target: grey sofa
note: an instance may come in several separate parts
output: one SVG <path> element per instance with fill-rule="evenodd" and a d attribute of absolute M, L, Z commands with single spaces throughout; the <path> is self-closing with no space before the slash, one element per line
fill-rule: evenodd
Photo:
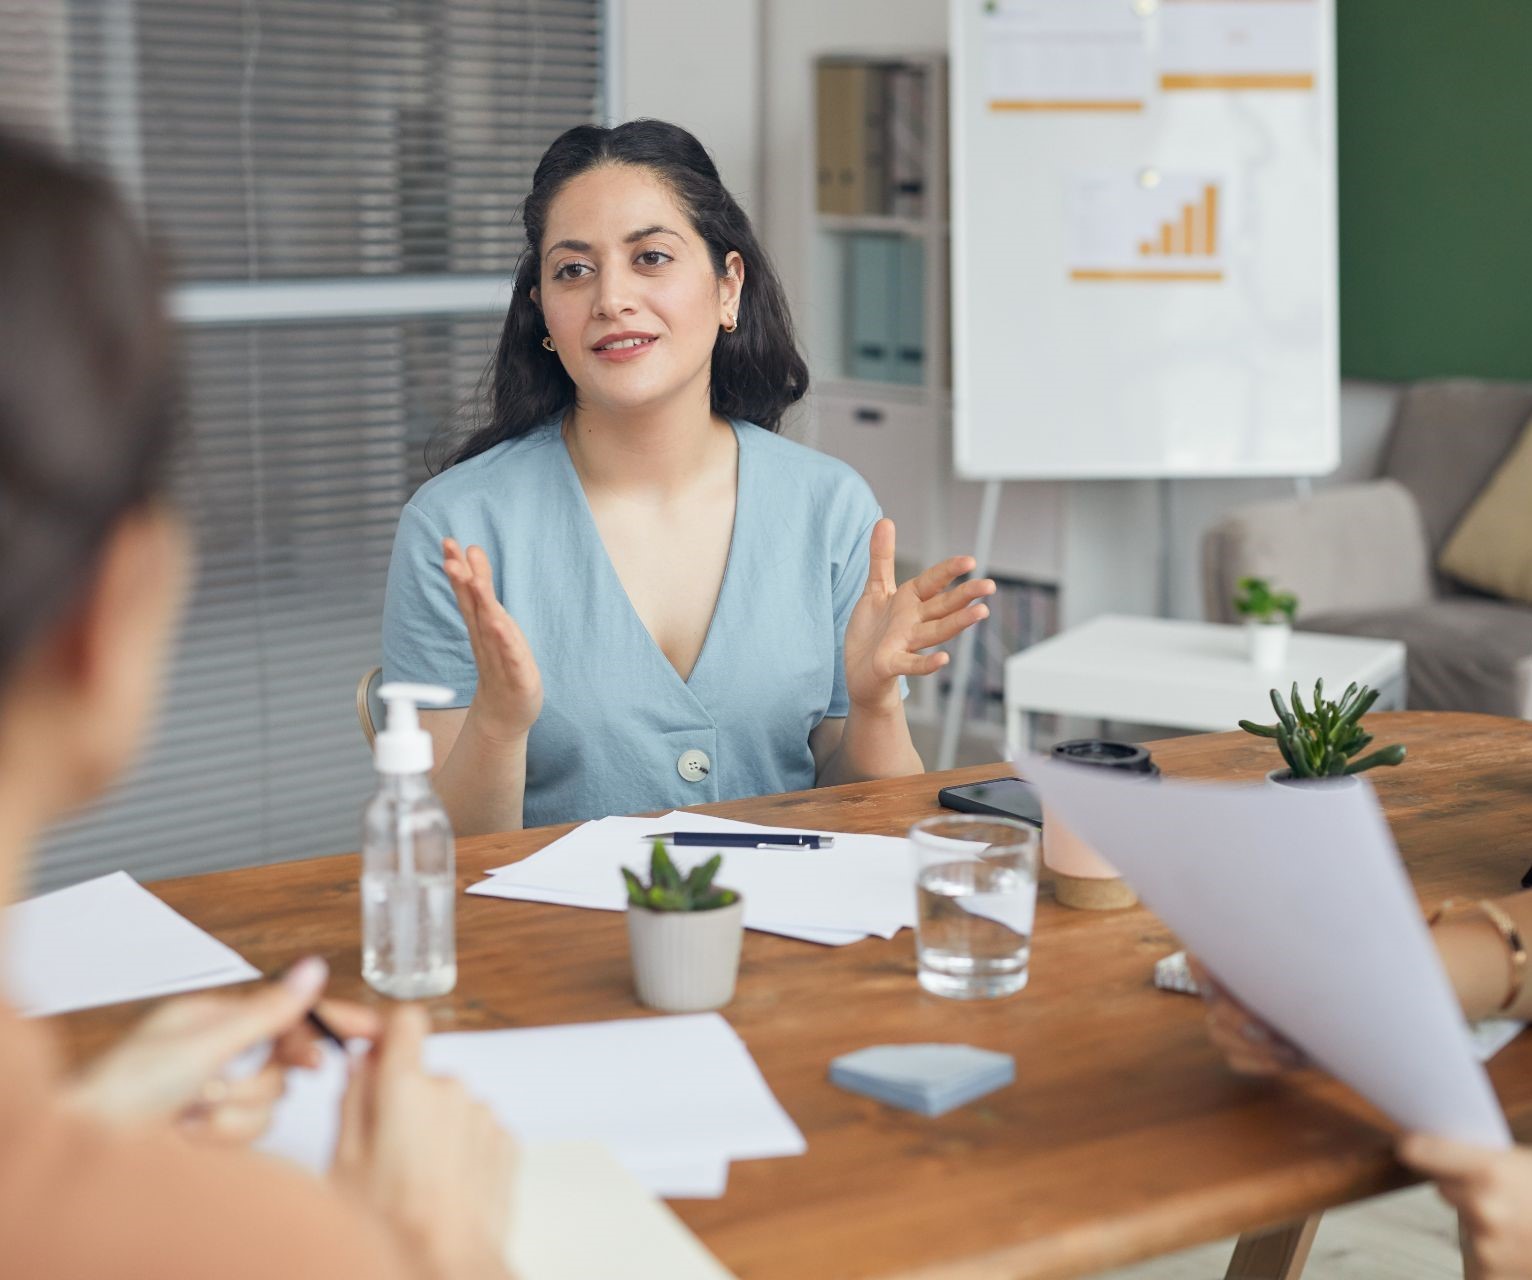
<path fill-rule="evenodd" d="M 1404 392 L 1384 451 L 1380 477 L 1367 482 L 1318 491 L 1311 497 L 1250 504 L 1231 513 L 1204 535 L 1203 578 L 1206 613 L 1215 621 L 1234 621 L 1232 601 L 1240 576 L 1265 576 L 1298 594 L 1300 630 L 1404 640 L 1408 649 L 1409 706 L 1421 709 L 1477 711 L 1532 719 L 1532 606 L 1484 596 L 1448 580 L 1435 569 L 1438 555 L 1463 515 L 1532 419 L 1532 384 L 1455 379 L 1417 383 Z"/>

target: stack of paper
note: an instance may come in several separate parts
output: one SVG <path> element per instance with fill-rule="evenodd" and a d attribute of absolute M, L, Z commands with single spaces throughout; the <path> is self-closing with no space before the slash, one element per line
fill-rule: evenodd
<path fill-rule="evenodd" d="M 745 927 L 829 945 L 843 945 L 873 935 L 887 938 L 915 923 L 914 870 L 906 840 L 896 837 L 812 831 L 835 838 L 834 848 L 817 850 L 674 848 L 671 855 L 683 871 L 721 852 L 724 864 L 716 882 L 743 895 Z M 473 894 L 615 911 L 626 908 L 626 892 L 620 872 L 626 866 L 647 877 L 651 833 L 684 831 L 788 831 L 694 813 L 674 812 L 655 818 L 617 817 L 588 822 L 524 860 L 492 871 L 489 879 L 468 888 Z"/>
<path fill-rule="evenodd" d="M 13 905 L 5 913 L 3 928 L 9 1001 L 27 1016 L 43 1016 L 246 981 L 262 976 L 255 967 L 139 885 L 128 873 L 121 871 Z"/>
<path fill-rule="evenodd" d="M 804 1137 L 773 1095 L 745 1045 L 719 1014 L 703 1014 L 516 1030 L 440 1034 L 427 1040 L 426 1063 L 432 1071 L 460 1079 L 522 1142 L 575 1140 L 600 1143 L 653 1193 L 678 1198 L 716 1198 L 724 1193 L 730 1161 L 803 1154 Z M 262 1147 L 318 1171 L 328 1167 L 334 1148 L 345 1069 L 341 1054 L 333 1050 L 321 1070 L 289 1072 L 288 1089 Z"/>

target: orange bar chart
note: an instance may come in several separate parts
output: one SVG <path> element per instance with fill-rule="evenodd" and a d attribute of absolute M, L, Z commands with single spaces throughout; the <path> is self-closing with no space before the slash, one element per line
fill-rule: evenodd
<path fill-rule="evenodd" d="M 1207 258 L 1216 257 L 1218 250 L 1218 187 L 1209 183 L 1204 188 L 1200 199 L 1183 205 L 1179 215 L 1163 222 L 1156 237 L 1140 240 L 1139 256 L 1145 258 L 1180 257 Z"/>

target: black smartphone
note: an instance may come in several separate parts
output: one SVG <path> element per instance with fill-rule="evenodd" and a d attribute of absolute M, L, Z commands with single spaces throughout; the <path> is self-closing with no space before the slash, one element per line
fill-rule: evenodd
<path fill-rule="evenodd" d="M 1043 825 L 1041 801 L 1034 787 L 1016 777 L 1003 777 L 971 784 L 942 788 L 938 794 L 938 801 L 944 807 L 962 812 L 994 815 L 1014 818 L 1039 828 Z"/>

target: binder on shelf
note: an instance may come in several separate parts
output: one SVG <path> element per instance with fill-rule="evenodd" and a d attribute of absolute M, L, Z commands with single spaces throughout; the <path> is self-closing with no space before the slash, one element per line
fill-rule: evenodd
<path fill-rule="evenodd" d="M 841 114 L 838 100 L 841 92 L 840 67 L 832 63 L 821 61 L 816 67 L 816 207 L 820 213 L 838 212 L 836 178 L 839 162 L 837 125 Z"/>
<path fill-rule="evenodd" d="M 818 208 L 822 213 L 847 214 L 861 211 L 852 204 L 860 162 L 857 152 L 861 145 L 861 108 L 854 64 L 829 60 L 817 63 L 817 138 Z"/>
<path fill-rule="evenodd" d="M 895 357 L 897 297 L 896 287 L 902 238 L 888 234 L 858 233 L 849 237 L 847 294 L 848 302 L 848 372 L 852 378 L 886 382 L 896 381 L 898 376 Z"/>
<path fill-rule="evenodd" d="M 923 68 L 895 64 L 887 68 L 885 74 L 887 161 L 888 189 L 884 207 L 892 215 L 920 218 L 925 212 L 926 78 Z"/>
<path fill-rule="evenodd" d="M 923 243 L 916 238 L 902 237 L 898 242 L 894 295 L 896 299 L 895 324 L 894 382 L 921 386 L 925 381 L 925 256 Z"/>
<path fill-rule="evenodd" d="M 869 116 L 868 103 L 871 69 L 864 64 L 844 64 L 841 68 L 846 87 L 838 130 L 841 136 L 837 204 L 839 212 L 855 215 L 867 212 L 869 165 Z"/>

